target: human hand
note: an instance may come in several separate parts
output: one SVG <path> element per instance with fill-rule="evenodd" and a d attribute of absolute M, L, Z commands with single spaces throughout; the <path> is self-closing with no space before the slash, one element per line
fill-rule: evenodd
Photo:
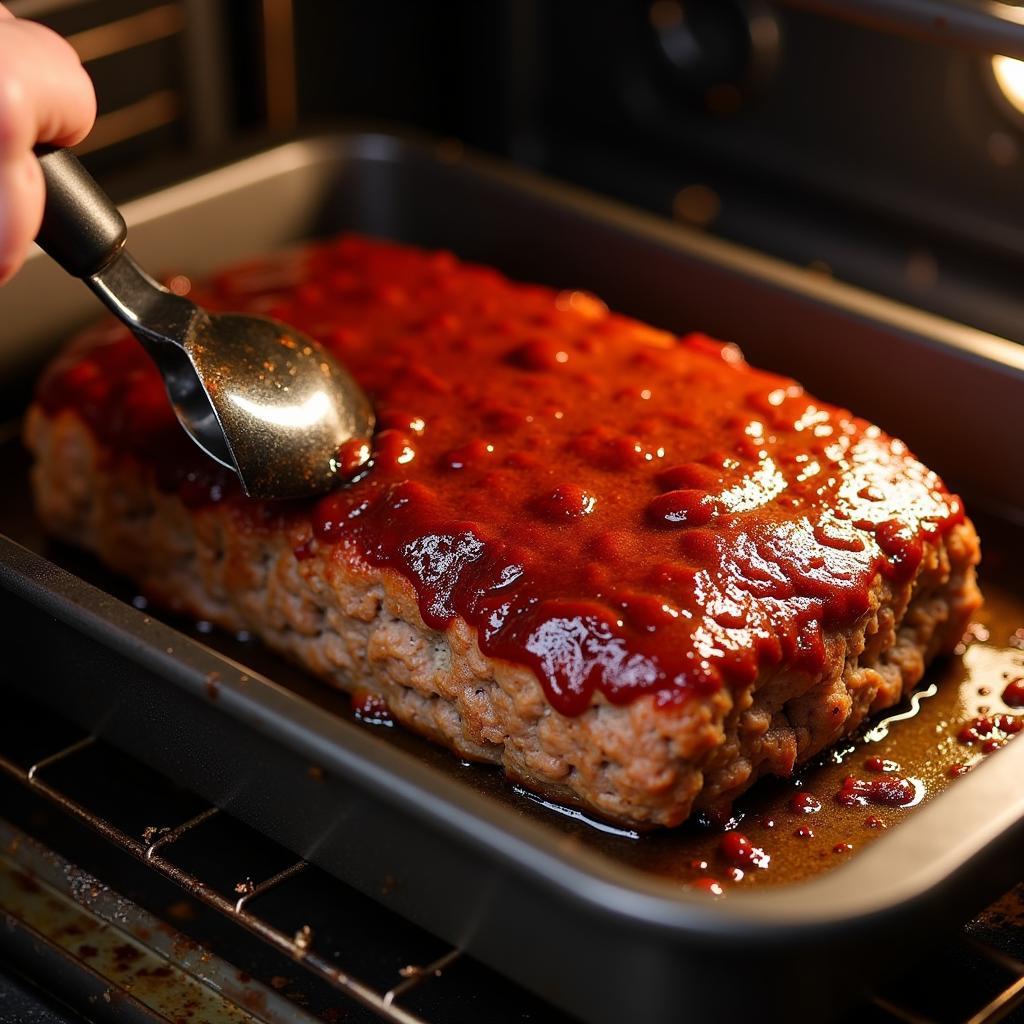
<path fill-rule="evenodd" d="M 0 285 L 17 271 L 41 224 L 45 192 L 41 169 L 32 149 L 38 142 L 67 147 L 81 141 L 91 128 L 97 111 L 92 83 L 73 48 L 61 37 L 41 24 L 15 18 L 0 4 Z"/>

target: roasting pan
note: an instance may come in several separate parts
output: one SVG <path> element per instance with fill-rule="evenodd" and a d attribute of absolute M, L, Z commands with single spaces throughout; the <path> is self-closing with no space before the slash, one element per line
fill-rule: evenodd
<path fill-rule="evenodd" d="M 130 604 L 131 591 L 87 559 L 45 542 L 33 522 L 27 494 L 27 460 L 13 434 L 0 448 L 0 620 L 5 634 L 3 680 L 180 781 L 328 870 L 578 1016 L 592 1022 L 728 1019 L 745 1012 L 825 1015 L 944 934 L 1019 879 L 1024 853 L 1024 743 L 1012 743 L 844 865 L 803 882 L 730 894 L 718 902 L 642 871 L 579 839 L 581 825 L 517 797 L 495 773 L 470 767 L 398 730 L 375 731 L 353 722 L 345 700 L 242 639 L 218 643 Z M 1014 545 L 1024 513 L 1024 349 L 560 185 L 462 153 L 457 145 L 355 131 L 287 143 L 125 205 L 132 250 L 146 266 L 197 274 L 227 261 L 345 228 L 453 251 L 526 280 L 595 291 L 614 308 L 674 331 L 701 329 L 741 344 L 751 362 L 796 375 L 816 393 L 879 420 L 966 495 L 972 509 L 988 509 Z M 88 292 L 36 254 L 0 296 L 0 361 L 7 376 L 33 369 L 75 327 L 98 312 Z"/>

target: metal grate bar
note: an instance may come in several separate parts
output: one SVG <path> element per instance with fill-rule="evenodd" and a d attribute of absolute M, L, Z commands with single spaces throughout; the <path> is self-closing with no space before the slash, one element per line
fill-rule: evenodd
<path fill-rule="evenodd" d="M 26 777 L 29 782 L 35 782 L 37 773 L 45 768 L 62 760 L 92 745 L 97 737 L 93 735 L 89 735 L 36 762 L 27 769 Z"/>
<path fill-rule="evenodd" d="M 245 889 L 235 904 L 235 912 L 240 913 L 248 902 L 252 900 L 294 876 L 307 867 L 307 861 L 299 861 L 250 888 Z"/>
<path fill-rule="evenodd" d="M 428 966 L 407 968 L 408 975 L 386 992 L 381 993 L 331 963 L 313 949 L 314 936 L 307 926 L 292 936 L 288 936 L 246 908 L 247 901 L 287 881 L 305 869 L 307 863 L 301 860 L 255 886 L 234 903 L 195 876 L 176 865 L 159 851 L 220 812 L 212 806 L 156 838 L 136 839 L 40 778 L 38 773 L 48 766 L 71 756 L 95 742 L 96 737 L 88 736 L 41 759 L 25 771 L 0 753 L 0 770 L 50 800 L 63 810 L 139 860 L 145 862 L 192 896 L 231 919 L 265 942 L 304 966 L 310 972 L 392 1024 L 426 1024 L 423 1018 L 396 1005 L 396 1000 L 412 987 L 438 975 L 462 954 L 455 948 Z"/>
<path fill-rule="evenodd" d="M 883 997 L 873 996 L 871 1002 L 893 1018 L 906 1024 L 936 1024 L 930 1018 L 924 1017 Z"/>
<path fill-rule="evenodd" d="M 966 941 L 979 955 L 1015 975 L 1015 979 L 979 1010 L 964 1021 L 963 1024 L 996 1024 L 1024 1004 L 1024 963 L 991 946 L 970 937 Z M 873 996 L 871 1002 L 893 1018 L 906 1024 L 939 1024 L 933 1018 L 920 1015 L 912 1009 L 901 1005 L 881 996 Z"/>
<path fill-rule="evenodd" d="M 1024 973 L 1008 986 L 977 1013 L 968 1020 L 966 1024 L 993 1024 L 1003 1019 L 1016 1009 L 1024 1004 Z"/>
<path fill-rule="evenodd" d="M 293 0 L 262 0 L 266 115 L 268 126 L 273 130 L 281 130 L 293 127 L 297 118 L 298 109 Z"/>
<path fill-rule="evenodd" d="M 87 138 L 74 148 L 79 156 L 100 150 L 172 123 L 179 117 L 181 104 L 178 93 L 171 89 L 160 89 L 127 105 L 99 116 Z"/>
<path fill-rule="evenodd" d="M 175 842 L 191 830 L 216 815 L 220 809 L 214 807 L 209 807 L 192 818 L 161 834 L 152 841 L 145 849 L 145 860 L 151 860 L 159 849 Z"/>
<path fill-rule="evenodd" d="M 995 1024 L 1024 1004 L 1024 963 L 994 947 L 970 937 L 967 941 L 979 954 L 1014 975 L 1015 979 L 976 1013 L 967 1020 L 965 1024 Z"/>
<path fill-rule="evenodd" d="M 392 1005 L 396 999 L 428 978 L 440 976 L 443 970 L 455 962 L 461 955 L 461 950 L 453 949 L 446 954 L 424 967 L 411 965 L 403 969 L 404 979 L 385 993 L 384 1000 L 387 1005 Z"/>
<path fill-rule="evenodd" d="M 184 24 L 183 13 L 179 3 L 167 3 L 142 12 L 81 31 L 66 37 L 83 63 L 99 59 L 172 36 L 180 32 Z"/>
<path fill-rule="evenodd" d="M 972 936 L 968 936 L 965 941 L 980 955 L 998 964 L 1014 975 L 1024 975 L 1024 962 L 1002 951 L 983 942 Z"/>
<path fill-rule="evenodd" d="M 392 1024 L 427 1024 L 422 1017 L 395 1004 L 409 991 L 442 974 L 463 955 L 456 947 L 425 966 L 410 965 L 400 970 L 401 980 L 382 993 L 332 964 L 313 948 L 315 937 L 307 926 L 290 937 L 248 909 L 249 902 L 305 871 L 308 862 L 299 860 L 256 884 L 240 883 L 238 898 L 233 901 L 170 860 L 161 851 L 221 812 L 213 805 L 170 829 L 138 840 L 55 787 L 39 776 L 45 769 L 90 747 L 97 739 L 91 734 L 48 755 L 24 770 L 0 753 L 0 770 L 42 796 L 125 851 L 142 860 L 198 900 L 216 910 L 306 968 L 311 973 Z M 1014 975 L 1015 979 L 967 1020 L 963 1024 L 996 1024 L 1024 1004 L 1024 963 L 970 936 L 967 942 L 982 956 Z M 871 1002 L 893 1019 L 908 1024 L 937 1024 L 933 1019 L 882 996 L 874 996 Z"/>

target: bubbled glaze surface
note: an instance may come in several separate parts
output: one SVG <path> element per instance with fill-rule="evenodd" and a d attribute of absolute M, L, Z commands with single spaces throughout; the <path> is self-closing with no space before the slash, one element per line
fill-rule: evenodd
<path fill-rule="evenodd" d="M 354 481 L 316 502 L 269 507 L 244 499 L 232 477 L 200 453 L 179 429 L 156 370 L 126 330 L 106 324 L 85 333 L 43 378 L 37 397 L 48 412 L 73 407 L 113 453 L 151 464 L 159 484 L 188 503 L 235 502 L 255 523 L 298 518 L 308 523 L 308 540 L 295 549 L 297 559 L 324 545 L 375 566 L 393 568 L 412 582 L 425 623 L 441 630 L 459 615 L 475 627 L 484 653 L 533 668 L 557 711 L 578 715 L 600 694 L 619 705 L 651 693 L 666 708 L 697 694 L 748 684 L 765 667 L 785 665 L 815 675 L 825 664 L 825 633 L 852 627 L 867 610 L 871 585 L 878 572 L 900 583 L 915 576 L 926 543 L 964 519 L 961 503 L 902 443 L 846 411 L 816 399 L 791 380 L 749 367 L 736 347 L 694 334 L 679 338 L 615 314 L 590 294 L 512 283 L 493 270 L 459 263 L 452 256 L 349 236 L 229 269 L 191 287 L 191 297 L 212 309 L 262 313 L 294 325 L 332 349 L 371 395 L 379 419 L 372 454 L 344 449 L 337 463 Z"/>

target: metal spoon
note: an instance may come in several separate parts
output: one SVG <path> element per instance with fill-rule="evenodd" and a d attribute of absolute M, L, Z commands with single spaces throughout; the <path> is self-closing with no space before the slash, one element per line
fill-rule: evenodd
<path fill-rule="evenodd" d="M 128 229 L 117 208 L 70 151 L 37 149 L 47 188 L 45 211 L 37 243 L 70 274 L 81 279 L 129 327 L 159 368 L 177 417 L 188 434 L 213 459 L 236 472 L 247 495 L 258 498 L 296 498 L 320 494 L 343 482 L 337 475 L 339 447 L 352 439 L 368 441 L 376 424 L 370 402 L 360 387 L 321 345 L 292 328 L 263 317 L 208 313 L 192 302 L 165 289 L 146 274 L 123 247 Z"/>

